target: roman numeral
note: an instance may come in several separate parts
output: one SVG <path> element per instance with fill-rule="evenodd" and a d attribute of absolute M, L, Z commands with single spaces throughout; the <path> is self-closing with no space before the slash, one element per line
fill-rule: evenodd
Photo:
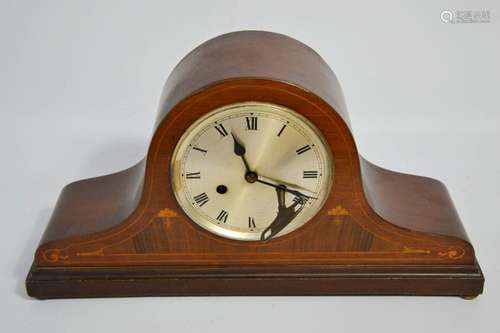
<path fill-rule="evenodd" d="M 200 172 L 195 172 L 191 173 L 186 173 L 186 179 L 200 179 L 201 177 Z"/>
<path fill-rule="evenodd" d="M 256 226 L 255 221 L 253 217 L 248 217 L 248 228 L 252 230 L 255 228 L 256 228 Z"/>
<path fill-rule="evenodd" d="M 209 201 L 209 199 L 208 195 L 204 192 L 198 195 L 197 195 L 193 198 L 196 203 L 201 207 Z"/>
<path fill-rule="evenodd" d="M 203 153 L 207 153 L 207 150 L 197 147 L 193 147 L 193 149 L 199 151 Z"/>
<path fill-rule="evenodd" d="M 220 135 L 224 137 L 228 135 L 228 133 L 222 124 L 218 124 L 220 125 L 216 125 L 215 128 L 219 133 Z"/>
<path fill-rule="evenodd" d="M 251 117 L 246 117 L 246 120 L 247 130 L 257 130 L 258 118 L 253 116 Z"/>
<path fill-rule="evenodd" d="M 301 204 L 305 204 L 307 202 L 307 198 L 299 197 L 300 196 L 295 196 L 292 201 L 294 202 L 292 203 Z"/>
<path fill-rule="evenodd" d="M 279 137 L 282 133 L 286 127 L 287 126 L 285 123 L 285 126 L 284 124 L 278 133 L 277 136 Z"/>
<path fill-rule="evenodd" d="M 303 171 L 303 178 L 318 178 L 318 171 Z"/>
<path fill-rule="evenodd" d="M 297 154 L 299 155 L 311 149 L 311 146 L 309 145 L 305 145 L 307 146 L 302 147 L 297 150 L 296 151 Z"/>
<path fill-rule="evenodd" d="M 216 219 L 221 222 L 225 223 L 227 222 L 228 214 L 225 210 L 221 210 L 221 211 L 217 217 Z"/>

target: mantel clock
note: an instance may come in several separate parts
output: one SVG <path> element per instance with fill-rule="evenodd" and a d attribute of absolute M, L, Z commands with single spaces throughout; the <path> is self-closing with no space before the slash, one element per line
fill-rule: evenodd
<path fill-rule="evenodd" d="M 472 247 L 444 184 L 432 179 L 389 171 L 367 161 L 357 151 L 341 88 L 334 74 L 322 58 L 306 45 L 280 34 L 255 31 L 243 31 L 222 35 L 204 43 L 186 55 L 174 69 L 164 87 L 155 128 L 146 157 L 136 165 L 117 173 L 72 183 L 63 189 L 37 251 L 26 282 L 29 295 L 39 298 L 187 295 L 447 295 L 473 297 L 481 293 L 484 280 Z"/>

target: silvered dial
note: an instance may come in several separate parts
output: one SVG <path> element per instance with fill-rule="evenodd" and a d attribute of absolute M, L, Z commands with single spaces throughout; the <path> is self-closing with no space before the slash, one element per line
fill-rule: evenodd
<path fill-rule="evenodd" d="M 329 192 L 333 175 L 333 164 L 330 151 L 320 133 L 307 119 L 290 109 L 267 103 L 247 102 L 226 106 L 210 112 L 191 125 L 181 138 L 173 154 L 171 168 L 173 189 L 180 206 L 191 219 L 205 229 L 224 237 L 240 240 L 266 240 L 284 235 L 303 225 L 313 217 L 322 206 Z"/>

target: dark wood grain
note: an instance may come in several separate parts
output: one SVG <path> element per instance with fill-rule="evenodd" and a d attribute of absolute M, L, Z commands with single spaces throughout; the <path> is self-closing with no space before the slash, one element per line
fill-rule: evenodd
<path fill-rule="evenodd" d="M 202 45 L 189 53 L 173 71 L 164 88 L 157 124 L 145 162 L 121 173 L 79 182 L 66 188 L 62 193 L 44 237 L 35 255 L 35 260 L 27 280 L 28 293 L 39 298 L 63 297 L 165 295 L 368 294 L 476 295 L 481 293 L 484 279 L 465 231 L 444 185 L 432 179 L 396 173 L 372 165 L 359 155 L 351 132 L 342 92 L 333 72 L 317 54 L 305 45 L 282 35 L 263 32 L 239 32 L 221 36 Z M 307 117 L 324 135 L 335 159 L 335 175 L 331 192 L 319 213 L 304 226 L 291 233 L 268 242 L 244 242 L 221 238 L 200 228 L 185 215 L 177 203 L 171 190 L 169 164 L 173 150 L 181 135 L 197 118 L 218 107 L 244 101 L 270 102 L 290 108 Z M 265 278 L 274 281 L 275 288 L 257 286 L 251 282 Z"/>
<path fill-rule="evenodd" d="M 478 266 L 383 266 L 379 265 L 369 266 L 301 266 L 282 265 L 267 267 L 233 267 L 202 269 L 171 267 L 143 267 L 125 270 L 118 268 L 95 268 L 90 271 L 84 268 L 75 268 L 70 270 L 58 268 L 38 268 L 31 271 L 29 294 L 40 299 L 90 297 L 172 296 L 212 296 L 216 295 L 227 296 L 251 296 L 321 295 L 429 295 L 471 297 L 482 293 L 482 274 Z"/>
<path fill-rule="evenodd" d="M 63 189 L 53 212 L 45 233 L 42 238 L 41 244 L 57 240 L 94 233 L 117 225 L 130 215 L 136 208 L 141 195 L 145 163 L 141 162 L 128 169 L 117 173 L 76 182 L 69 184 Z"/>
<path fill-rule="evenodd" d="M 361 158 L 361 166 L 364 188 L 369 204 L 380 216 L 394 224 L 407 229 L 459 238 L 468 241 L 467 235 L 449 194 L 444 184 L 434 179 L 395 172 L 381 168 Z"/>

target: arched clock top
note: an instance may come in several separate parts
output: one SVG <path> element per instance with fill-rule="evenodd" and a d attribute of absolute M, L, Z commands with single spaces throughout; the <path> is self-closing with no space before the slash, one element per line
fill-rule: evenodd
<path fill-rule="evenodd" d="M 262 31 L 239 31 L 222 35 L 205 42 L 186 55 L 173 70 L 164 86 L 160 103 L 156 124 L 158 125 L 173 107 L 181 101 L 211 85 L 231 80 L 252 79 L 270 80 L 280 82 L 299 87 L 320 97 L 336 110 L 349 127 L 349 119 L 341 87 L 334 73 L 325 61 L 312 49 L 306 45 L 290 37 L 280 34 Z"/>

